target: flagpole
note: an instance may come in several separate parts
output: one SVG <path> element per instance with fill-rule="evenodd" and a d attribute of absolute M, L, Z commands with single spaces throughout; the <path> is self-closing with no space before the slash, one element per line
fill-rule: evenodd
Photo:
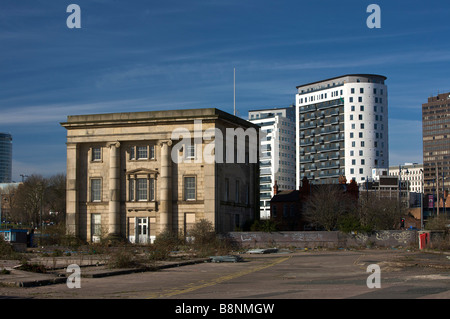
<path fill-rule="evenodd" d="M 235 76 L 235 67 L 234 69 L 234 114 L 236 117 L 236 91 Z"/>

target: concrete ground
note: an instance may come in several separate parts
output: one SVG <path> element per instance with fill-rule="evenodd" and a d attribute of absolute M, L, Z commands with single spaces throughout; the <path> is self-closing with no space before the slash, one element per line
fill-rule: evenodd
<path fill-rule="evenodd" d="M 266 254 L 242 254 L 243 262 L 227 262 L 213 263 L 203 259 L 159 264 L 159 269 L 151 271 L 139 269 L 120 269 L 112 270 L 100 265 L 94 259 L 89 262 L 94 266 L 87 266 L 88 262 L 81 267 L 80 288 L 70 288 L 66 278 L 73 273 L 67 273 L 64 267 L 49 274 L 40 274 L 13 269 L 13 261 L 0 261 L 0 266 L 11 269 L 11 274 L 0 274 L 0 298 L 67 299 L 151 299 L 201 300 L 234 299 L 260 300 L 339 299 L 415 299 L 419 298 L 450 299 L 450 255 L 443 253 L 430 253 L 397 249 L 361 250 L 299 251 L 282 251 Z M 380 269 L 380 280 L 381 288 L 369 288 L 367 282 L 372 273 L 368 272 L 368 265 L 378 265 Z M 76 263 L 78 260 L 58 259 L 50 258 L 52 264 Z"/>

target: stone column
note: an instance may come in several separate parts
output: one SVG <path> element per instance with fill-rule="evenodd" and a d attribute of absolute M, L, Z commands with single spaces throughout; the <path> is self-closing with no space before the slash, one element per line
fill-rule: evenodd
<path fill-rule="evenodd" d="M 161 174 L 159 179 L 160 199 L 160 204 L 159 208 L 160 216 L 160 232 L 161 232 L 167 229 L 172 230 L 171 220 L 172 210 L 172 168 L 171 149 L 172 141 L 169 140 L 160 142 L 161 150 Z"/>
<path fill-rule="evenodd" d="M 120 142 L 110 143 L 110 156 L 109 179 L 109 224 L 108 231 L 109 235 L 120 235 Z"/>
<path fill-rule="evenodd" d="M 74 143 L 67 143 L 67 171 L 66 194 L 66 231 L 68 235 L 80 236 L 79 229 L 78 204 L 77 181 L 77 168 L 79 149 L 78 144 Z"/>

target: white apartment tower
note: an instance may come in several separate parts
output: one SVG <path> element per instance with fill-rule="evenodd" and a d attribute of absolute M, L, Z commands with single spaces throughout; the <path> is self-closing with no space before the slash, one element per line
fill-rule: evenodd
<path fill-rule="evenodd" d="M 296 188 L 295 173 L 295 167 L 296 163 L 295 156 L 295 106 L 293 105 L 285 108 L 279 108 L 255 110 L 249 111 L 249 121 L 260 126 L 263 135 L 260 139 L 261 143 L 260 147 L 261 151 L 260 162 L 260 219 L 266 219 L 270 218 L 270 201 L 274 194 L 273 188 L 276 180 L 279 190 L 292 190 Z"/>
<path fill-rule="evenodd" d="M 388 169 L 389 165 L 388 142 L 388 109 L 386 76 L 367 74 L 350 74 L 298 86 L 296 97 L 296 144 L 297 156 L 296 187 L 301 186 L 301 181 L 305 176 L 310 181 L 317 184 L 330 183 L 338 183 L 340 176 L 344 176 L 348 182 L 353 179 L 359 184 L 372 177 L 372 169 Z"/>

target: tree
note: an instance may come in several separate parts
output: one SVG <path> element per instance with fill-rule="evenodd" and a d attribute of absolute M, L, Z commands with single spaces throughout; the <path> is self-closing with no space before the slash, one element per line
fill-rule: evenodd
<path fill-rule="evenodd" d="M 58 223 L 65 220 L 66 206 L 66 178 L 65 174 L 60 173 L 52 176 L 47 179 L 48 184 L 45 201 L 46 202 L 46 206 L 49 210 L 49 212 L 53 212 L 55 214 L 54 221 Z"/>
<path fill-rule="evenodd" d="M 304 214 L 305 220 L 309 222 L 314 228 L 323 228 L 328 231 L 338 228 L 339 220 L 354 209 L 353 199 L 344 192 L 344 188 L 339 185 L 320 185 L 315 187 L 314 187 L 307 203 L 307 208 Z"/>
<path fill-rule="evenodd" d="M 11 213 L 15 198 L 14 196 L 17 191 L 17 186 L 10 184 L 12 185 L 9 185 L 4 188 L 0 189 L 0 195 L 1 215 L 1 220 L 11 221 Z"/>
<path fill-rule="evenodd" d="M 44 202 L 44 196 L 47 185 L 48 184 L 45 178 L 40 175 L 31 175 L 26 180 L 26 181 L 18 186 L 16 194 L 14 196 L 13 215 L 15 220 L 21 222 L 35 226 L 39 225 L 40 223 Z"/>
<path fill-rule="evenodd" d="M 401 219 L 406 213 L 405 209 L 396 198 L 388 198 L 378 197 L 374 194 L 368 194 L 360 197 L 360 208 L 358 211 L 358 215 L 361 225 L 369 229 L 380 230 L 390 230 L 398 228 Z"/>
<path fill-rule="evenodd" d="M 59 222 L 64 221 L 66 206 L 66 178 L 64 174 L 57 174 L 46 178 L 40 175 L 35 174 L 30 176 L 21 184 L 16 189 L 13 197 L 11 217 L 14 221 L 29 224 L 34 227 L 40 225 L 41 222 L 50 218 L 49 213 L 50 211 L 59 213 L 54 221 Z"/>

